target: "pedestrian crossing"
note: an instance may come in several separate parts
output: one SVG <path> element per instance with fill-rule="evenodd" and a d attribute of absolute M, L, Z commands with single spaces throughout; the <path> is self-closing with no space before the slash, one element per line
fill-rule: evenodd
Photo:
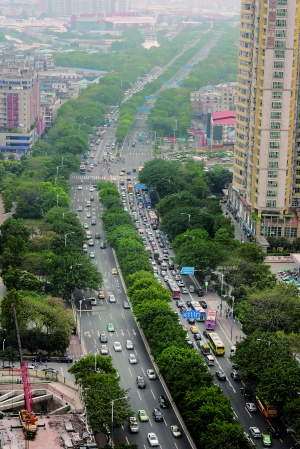
<path fill-rule="evenodd" d="M 81 175 L 72 175 L 71 173 L 70 179 L 73 180 L 82 180 L 84 184 L 85 183 L 88 182 L 92 180 L 98 181 L 99 180 L 105 180 L 107 176 L 107 175 L 89 176 L 89 178 L 84 177 Z"/>

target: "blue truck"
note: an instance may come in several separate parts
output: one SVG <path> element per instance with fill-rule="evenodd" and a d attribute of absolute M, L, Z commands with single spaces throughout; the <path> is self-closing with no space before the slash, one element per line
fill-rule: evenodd
<path fill-rule="evenodd" d="M 145 205 L 148 209 L 148 207 L 152 207 L 152 204 L 150 196 L 146 195 L 145 198 Z"/>

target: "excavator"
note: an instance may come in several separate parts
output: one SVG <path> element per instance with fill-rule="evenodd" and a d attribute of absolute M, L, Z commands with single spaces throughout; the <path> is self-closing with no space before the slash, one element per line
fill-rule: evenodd
<path fill-rule="evenodd" d="M 25 404 L 25 408 L 19 412 L 19 417 L 21 424 L 22 429 L 25 439 L 29 440 L 33 440 L 37 434 L 38 429 L 38 425 L 35 423 L 38 419 L 32 411 L 31 409 L 31 405 L 33 401 L 28 372 L 28 362 L 24 361 L 22 351 L 19 329 L 16 311 L 15 305 L 11 304 L 13 311 L 16 330 L 18 345 L 18 349 L 19 353 L 21 370 L 24 392 Z"/>

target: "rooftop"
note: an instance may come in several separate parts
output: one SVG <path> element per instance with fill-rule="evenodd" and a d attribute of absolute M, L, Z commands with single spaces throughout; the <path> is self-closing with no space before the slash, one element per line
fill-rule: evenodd
<path fill-rule="evenodd" d="M 228 111 L 214 112 L 213 112 L 211 116 L 214 125 L 218 124 L 222 125 L 229 124 L 235 124 L 236 120 L 236 111 L 226 110 Z"/>

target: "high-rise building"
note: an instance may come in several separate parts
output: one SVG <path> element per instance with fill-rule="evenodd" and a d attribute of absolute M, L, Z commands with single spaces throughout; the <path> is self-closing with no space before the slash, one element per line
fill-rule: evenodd
<path fill-rule="evenodd" d="M 18 64 L 19 63 L 7 63 L 0 69 L 0 150 L 6 151 L 27 152 L 31 150 L 34 144 L 37 139 L 37 135 L 43 131 L 43 124 L 41 119 L 40 104 L 40 82 L 38 74 L 34 69 L 22 63 Z"/>
<path fill-rule="evenodd" d="M 300 112 L 297 111 L 299 82 L 299 34 L 300 0 L 242 0 L 241 9 L 237 91 L 236 124 L 233 182 L 229 192 L 230 208 L 239 219 L 248 235 L 263 236 L 285 237 L 289 238 L 300 237 L 300 220 L 298 225 L 297 213 L 298 199 L 300 205 L 300 130 Z"/>

